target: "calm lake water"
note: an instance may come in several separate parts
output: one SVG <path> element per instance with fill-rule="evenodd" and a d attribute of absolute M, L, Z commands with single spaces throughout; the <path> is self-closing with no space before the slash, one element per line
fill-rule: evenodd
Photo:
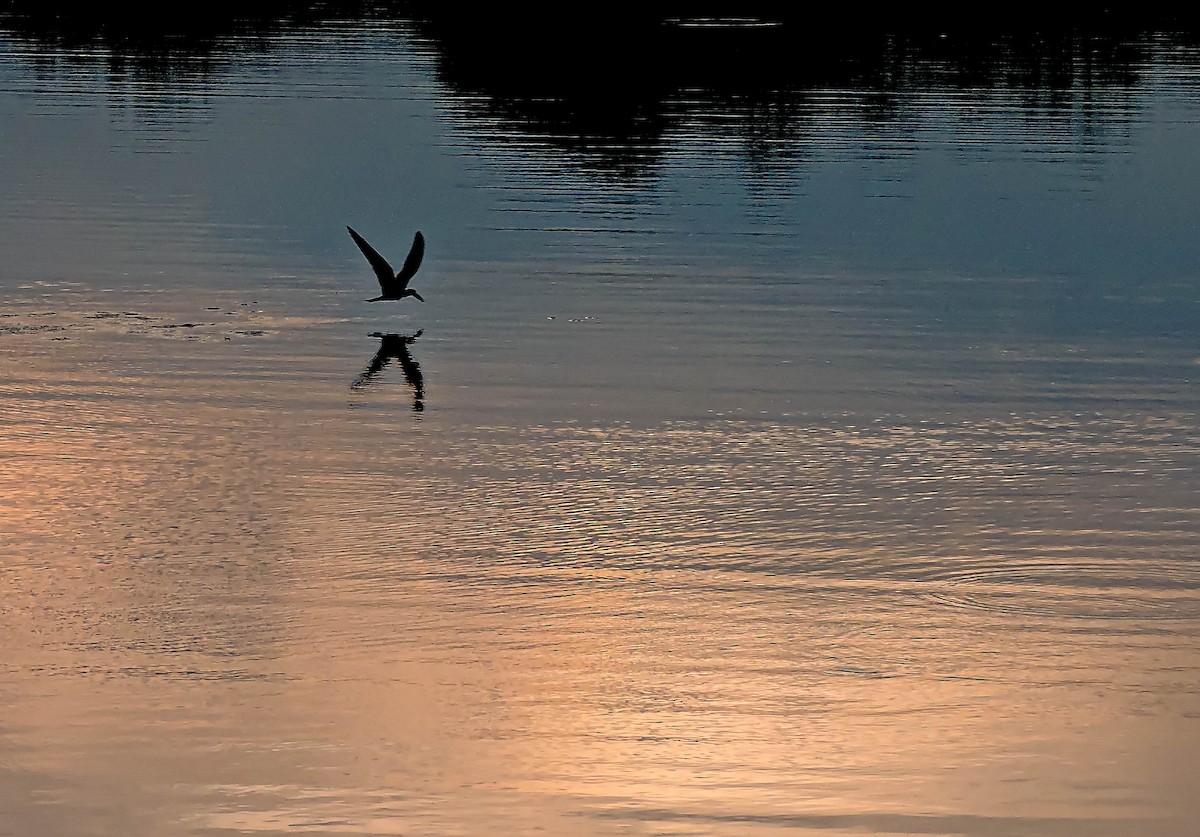
<path fill-rule="evenodd" d="M 1200 807 L 1200 51 L 1173 35 L 978 42 L 884 38 L 846 59 L 798 68 L 773 28 L 670 24 L 679 51 L 652 73 L 572 69 L 569 48 L 539 62 L 517 43 L 511 68 L 444 23 L 378 19 L 270 27 L 165 49 L 43 32 L 0 18 L 0 711 L 0 835 L 499 834 L 1194 835 Z M 365 303 L 379 291 L 347 223 L 398 265 L 419 228 L 428 252 L 413 285 L 428 302 Z M 758 54 L 793 67 L 759 79 L 744 62 Z"/>

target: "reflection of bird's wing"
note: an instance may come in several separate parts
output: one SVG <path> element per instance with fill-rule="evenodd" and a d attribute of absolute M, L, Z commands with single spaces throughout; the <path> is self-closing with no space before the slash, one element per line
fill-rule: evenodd
<path fill-rule="evenodd" d="M 390 286 L 395 281 L 393 271 L 390 265 L 370 244 L 348 225 L 347 230 L 372 267 L 378 278 L 384 293 L 388 292 Z"/>
<path fill-rule="evenodd" d="M 404 290 L 419 268 L 422 261 L 425 247 L 423 235 L 418 231 L 415 235 L 411 249 L 400 271 L 395 277 L 400 290 Z"/>
<path fill-rule="evenodd" d="M 376 353 L 366 368 L 356 379 L 351 385 L 351 389 L 358 389 L 366 386 L 387 366 L 391 359 L 385 342 Z"/>
<path fill-rule="evenodd" d="M 405 378 L 409 385 L 413 388 L 415 397 L 419 399 L 424 396 L 424 389 L 423 376 L 419 365 L 406 346 L 402 346 L 396 357 L 399 362 Z"/>

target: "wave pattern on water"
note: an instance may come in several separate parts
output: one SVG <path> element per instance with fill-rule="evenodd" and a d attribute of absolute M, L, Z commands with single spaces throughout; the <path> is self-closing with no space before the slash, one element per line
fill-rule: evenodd
<path fill-rule="evenodd" d="M 959 424 L 881 422 L 871 425 L 798 427 L 736 422 L 651 429 L 564 427 L 481 430 L 439 453 L 437 469 L 417 468 L 397 482 L 367 470 L 344 471 L 328 461 L 316 464 L 304 492 L 322 498 L 312 530 L 335 564 L 377 561 L 376 548 L 396 549 L 407 565 L 434 573 L 486 568 L 480 584 L 567 567 L 583 571 L 713 571 L 751 574 L 785 586 L 823 579 L 902 584 L 938 600 L 1033 614 L 1193 619 L 1200 604 L 1200 567 L 1195 563 L 1200 507 L 1178 505 L 1200 463 L 1194 430 L 1173 420 L 1082 416 L 1057 419 Z"/>

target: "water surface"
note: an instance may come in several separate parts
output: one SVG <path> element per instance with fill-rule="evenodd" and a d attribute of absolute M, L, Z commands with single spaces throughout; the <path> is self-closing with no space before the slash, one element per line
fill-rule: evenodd
<path fill-rule="evenodd" d="M 0 31 L 0 249 L 0 538 L 4 658 L 0 666 L 0 834 L 401 833 L 1183 835 L 1195 828 L 1200 634 L 1197 215 L 1200 132 L 1195 49 L 1174 35 L 1130 33 L 1119 48 L 1088 40 L 1053 74 L 1045 51 L 892 39 L 896 56 L 770 75 L 702 73 L 684 58 L 639 88 L 579 87 L 540 89 L 539 72 L 479 73 L 464 35 L 435 21 L 366 20 L 271 28 L 164 54 L 10 28 Z M 374 277 L 343 229 L 349 223 L 398 264 L 417 228 L 428 238 L 427 261 L 413 283 L 429 302 L 367 305 Z"/>

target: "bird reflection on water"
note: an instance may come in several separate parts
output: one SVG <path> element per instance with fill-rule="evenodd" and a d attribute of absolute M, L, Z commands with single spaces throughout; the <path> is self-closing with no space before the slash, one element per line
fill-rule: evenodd
<path fill-rule="evenodd" d="M 423 334 L 423 328 L 411 335 L 375 332 L 369 336 L 380 338 L 380 346 L 366 368 L 351 385 L 351 390 L 360 390 L 370 385 L 392 360 L 398 361 L 406 381 L 414 391 L 413 412 L 420 412 L 424 410 L 424 379 L 419 365 L 407 347 Z"/>

